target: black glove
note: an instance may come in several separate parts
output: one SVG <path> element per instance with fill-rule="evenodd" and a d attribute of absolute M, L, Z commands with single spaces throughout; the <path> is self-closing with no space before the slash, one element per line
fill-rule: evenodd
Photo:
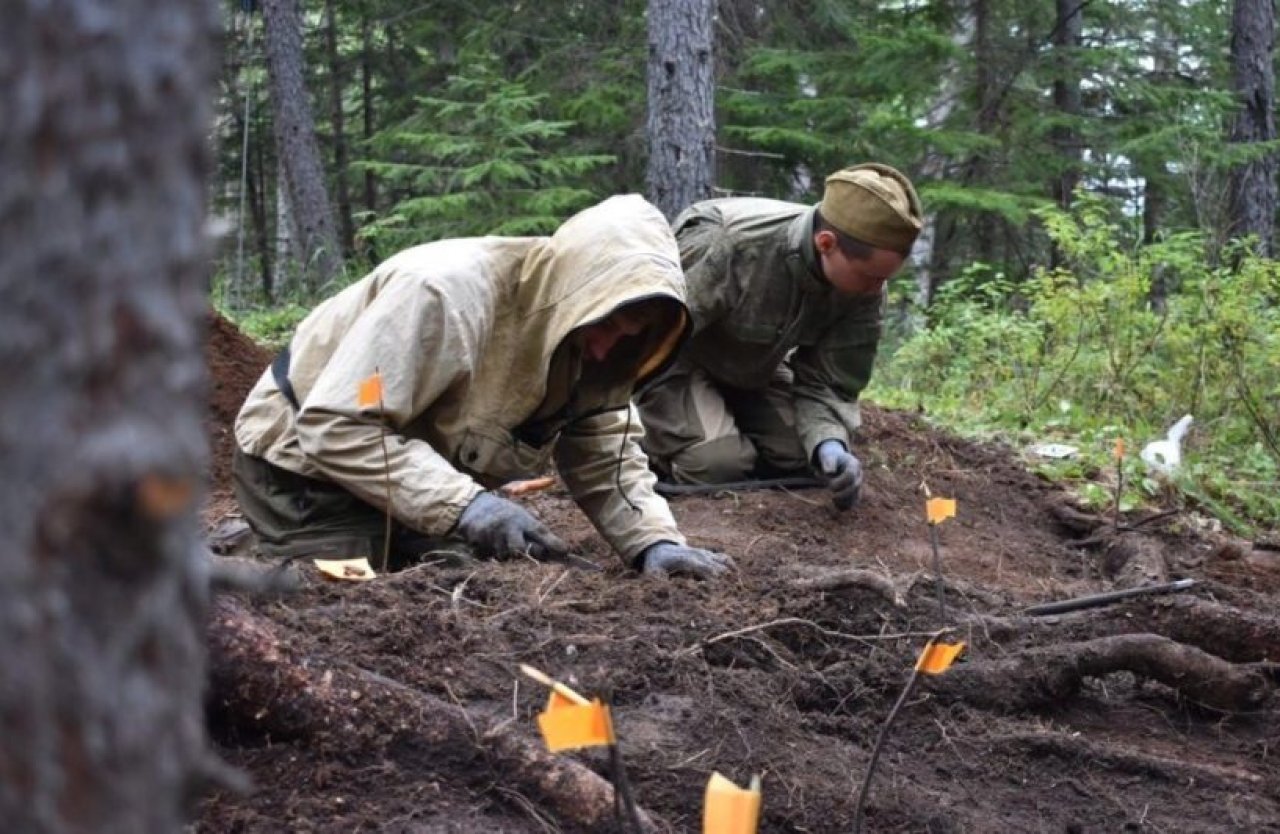
<path fill-rule="evenodd" d="M 488 492 L 482 492 L 475 497 L 459 516 L 455 533 L 482 551 L 481 555 L 504 556 L 527 553 L 535 558 L 564 557 L 570 550 L 569 546 L 556 536 L 544 525 L 519 505 Z"/>
<path fill-rule="evenodd" d="M 650 545 L 641 552 L 639 562 L 645 574 L 664 577 L 674 574 L 688 575 L 702 579 L 715 578 L 735 569 L 734 562 L 729 556 L 713 551 L 679 545 L 668 541 L 661 541 Z"/>
<path fill-rule="evenodd" d="M 848 510 L 856 503 L 863 480 L 863 470 L 859 459 L 848 450 L 842 441 L 835 439 L 828 439 L 819 443 L 815 450 L 815 456 L 820 473 L 827 481 L 827 487 L 832 493 L 835 507 L 840 510 Z"/>

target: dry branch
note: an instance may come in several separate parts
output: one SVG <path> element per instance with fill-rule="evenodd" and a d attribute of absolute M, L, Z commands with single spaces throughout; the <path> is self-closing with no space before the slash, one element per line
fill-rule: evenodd
<path fill-rule="evenodd" d="M 496 727 L 481 732 L 465 709 L 387 678 L 343 664 L 301 657 L 276 633 L 272 624 L 228 598 L 215 600 L 209 628 L 211 707 L 238 727 L 270 735 L 276 739 L 322 739 L 350 751 L 377 745 L 389 757 L 411 750 L 413 763 L 447 774 L 472 771 L 492 772 L 510 789 L 539 800 L 564 821 L 588 831 L 614 831 L 614 790 L 608 782 L 578 761 L 549 754 L 533 740 Z M 646 831 L 657 831 L 647 814 L 640 812 Z"/>
<path fill-rule="evenodd" d="M 1197 704 L 1225 711 L 1256 711 L 1268 698 L 1272 690 L 1266 675 L 1258 669 L 1243 668 L 1191 646 L 1152 634 L 1126 634 L 1031 650 L 1005 659 L 975 662 L 955 667 L 947 674 L 930 681 L 930 688 L 943 698 L 963 701 L 987 709 L 1014 712 L 1049 707 L 1075 695 L 1084 679 L 1125 671 L 1166 684 Z"/>

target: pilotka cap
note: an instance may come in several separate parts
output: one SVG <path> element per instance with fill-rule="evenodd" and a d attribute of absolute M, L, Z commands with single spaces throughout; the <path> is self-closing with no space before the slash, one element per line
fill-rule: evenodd
<path fill-rule="evenodd" d="M 884 164 L 868 163 L 844 169 L 830 175 L 825 182 L 825 190 L 819 209 L 822 216 L 836 229 L 871 246 L 907 254 L 921 229 L 923 220 L 920 200 L 909 179 L 898 170 Z"/>

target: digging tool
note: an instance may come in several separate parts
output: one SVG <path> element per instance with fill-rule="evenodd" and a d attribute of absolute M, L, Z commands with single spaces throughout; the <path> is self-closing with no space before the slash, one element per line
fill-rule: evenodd
<path fill-rule="evenodd" d="M 825 488 L 825 482 L 815 477 L 807 476 L 788 476 L 784 477 L 753 479 L 712 484 L 677 484 L 659 480 L 655 486 L 655 492 L 666 497 L 699 494 L 713 494 L 723 492 L 736 492 L 777 489 Z"/>
<path fill-rule="evenodd" d="M 1023 614 L 1029 616 L 1041 616 L 1064 613 L 1072 611 L 1103 606 L 1134 597 L 1170 593 L 1186 590 L 1194 586 L 1195 579 L 1181 579 L 1173 582 L 1107 592 L 1037 605 L 1024 609 Z"/>

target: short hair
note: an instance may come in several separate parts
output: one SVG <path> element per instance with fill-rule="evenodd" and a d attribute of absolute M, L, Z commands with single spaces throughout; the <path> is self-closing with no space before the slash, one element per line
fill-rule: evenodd
<path fill-rule="evenodd" d="M 814 232 L 829 231 L 835 235 L 838 249 L 847 257 L 854 260 L 866 260 L 871 257 L 876 247 L 866 242 L 849 235 L 832 225 L 819 211 L 815 211 Z"/>

